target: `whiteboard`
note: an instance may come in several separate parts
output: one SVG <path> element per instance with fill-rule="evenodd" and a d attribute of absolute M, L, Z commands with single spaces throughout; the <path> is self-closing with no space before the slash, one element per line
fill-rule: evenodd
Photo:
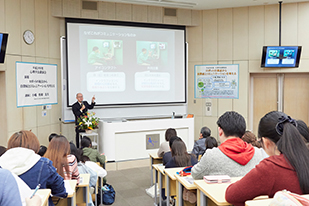
<path fill-rule="evenodd" d="M 117 121 L 127 119 L 134 119 L 155 118 L 172 117 L 173 111 L 177 115 L 183 115 L 187 114 L 187 103 L 182 104 L 172 104 L 166 105 L 168 104 L 158 105 L 139 105 L 111 107 L 103 106 L 97 106 L 91 111 L 95 112 L 97 117 L 98 117 L 104 121 Z M 67 83 L 66 56 L 66 41 L 65 37 L 60 37 L 61 51 L 61 72 L 62 92 L 61 90 L 62 98 L 62 122 L 74 122 L 75 120 L 71 107 L 67 107 L 67 88 L 66 81 Z M 84 101 L 88 101 L 89 104 L 92 99 L 84 99 Z M 187 94 L 187 87 L 186 92 Z"/>

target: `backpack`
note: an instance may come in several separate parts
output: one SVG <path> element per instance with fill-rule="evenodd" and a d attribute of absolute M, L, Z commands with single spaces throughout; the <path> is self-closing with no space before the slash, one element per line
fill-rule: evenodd
<path fill-rule="evenodd" d="M 111 186 L 113 185 L 105 184 L 104 187 L 104 191 L 102 188 L 102 192 L 103 196 L 102 198 L 104 206 L 105 205 L 110 205 L 114 203 L 115 199 L 115 197 L 116 193 L 113 187 Z M 101 195 L 100 191 L 97 195 L 98 205 L 100 205 Z M 105 189 L 106 187 L 107 189 L 107 190 Z"/>

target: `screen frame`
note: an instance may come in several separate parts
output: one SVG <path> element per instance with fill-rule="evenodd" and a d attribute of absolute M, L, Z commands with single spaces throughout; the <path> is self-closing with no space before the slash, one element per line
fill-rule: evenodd
<path fill-rule="evenodd" d="M 118 26 L 127 26 L 134 27 L 149 28 L 168 29 L 179 30 L 183 30 L 184 34 L 184 66 L 183 70 L 184 74 L 184 100 L 175 102 L 163 102 L 157 103 L 159 102 L 136 103 L 110 104 L 96 104 L 96 106 L 109 107 L 137 106 L 168 105 L 182 105 L 187 104 L 187 98 L 188 93 L 187 82 L 187 55 L 186 32 L 186 26 L 176 25 L 162 24 L 144 23 L 130 22 L 118 21 L 96 20 L 83 19 L 73 18 L 65 18 L 65 26 L 66 48 L 68 48 L 68 23 L 94 24 Z M 68 49 L 66 49 L 66 73 L 69 74 L 68 57 Z M 67 90 L 67 99 L 69 101 L 69 80 L 68 76 L 66 80 Z M 71 104 L 67 101 L 67 108 L 68 107 L 72 107 L 73 103 Z"/>
<path fill-rule="evenodd" d="M 0 62 L 1 64 L 4 63 L 6 54 L 6 50 L 8 39 L 8 35 L 10 34 L 6 33 L 0 33 L 1 34 L 3 35 L 2 41 L 0 47 Z"/>
<path fill-rule="evenodd" d="M 262 52 L 261 65 L 262 68 L 298 68 L 299 66 L 300 58 L 301 54 L 302 46 L 263 46 Z M 276 65 L 272 66 L 266 66 L 267 52 L 268 48 L 273 48 L 271 47 L 276 48 L 280 47 L 282 48 L 297 47 L 297 54 L 295 58 L 295 65 L 293 66 L 280 66 Z M 281 58 L 282 60 L 282 57 Z"/>

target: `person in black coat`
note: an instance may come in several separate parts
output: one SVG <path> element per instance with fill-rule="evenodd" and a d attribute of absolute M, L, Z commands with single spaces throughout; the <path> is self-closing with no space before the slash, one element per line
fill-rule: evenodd
<path fill-rule="evenodd" d="M 78 125 L 78 119 L 79 117 L 84 115 L 87 113 L 88 109 L 93 109 L 95 104 L 95 96 L 92 97 L 92 101 L 90 105 L 87 101 L 83 101 L 83 94 L 79 93 L 77 93 L 76 97 L 77 101 L 72 106 L 72 110 L 74 114 L 75 118 L 75 123 L 76 127 L 75 132 L 76 130 L 76 145 L 78 149 L 79 147 L 79 132 L 83 131 L 79 129 L 77 125 Z"/>

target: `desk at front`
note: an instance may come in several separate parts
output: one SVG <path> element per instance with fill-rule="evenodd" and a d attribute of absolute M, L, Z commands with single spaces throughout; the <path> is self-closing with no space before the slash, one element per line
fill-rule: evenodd
<path fill-rule="evenodd" d="M 179 119 L 159 119 L 139 120 L 135 120 L 124 122 L 106 122 L 100 121 L 99 128 L 98 132 L 100 137 L 99 144 L 99 153 L 105 153 L 108 161 L 123 161 L 130 160 L 145 159 L 149 157 L 149 153 L 157 152 L 158 148 L 154 147 L 150 149 L 146 147 L 149 146 L 146 135 L 159 135 L 159 141 L 160 144 L 165 141 L 165 132 L 167 128 L 176 128 L 178 136 L 180 136 L 185 143 L 188 149 L 192 149 L 194 144 L 194 118 L 181 118 Z"/>

